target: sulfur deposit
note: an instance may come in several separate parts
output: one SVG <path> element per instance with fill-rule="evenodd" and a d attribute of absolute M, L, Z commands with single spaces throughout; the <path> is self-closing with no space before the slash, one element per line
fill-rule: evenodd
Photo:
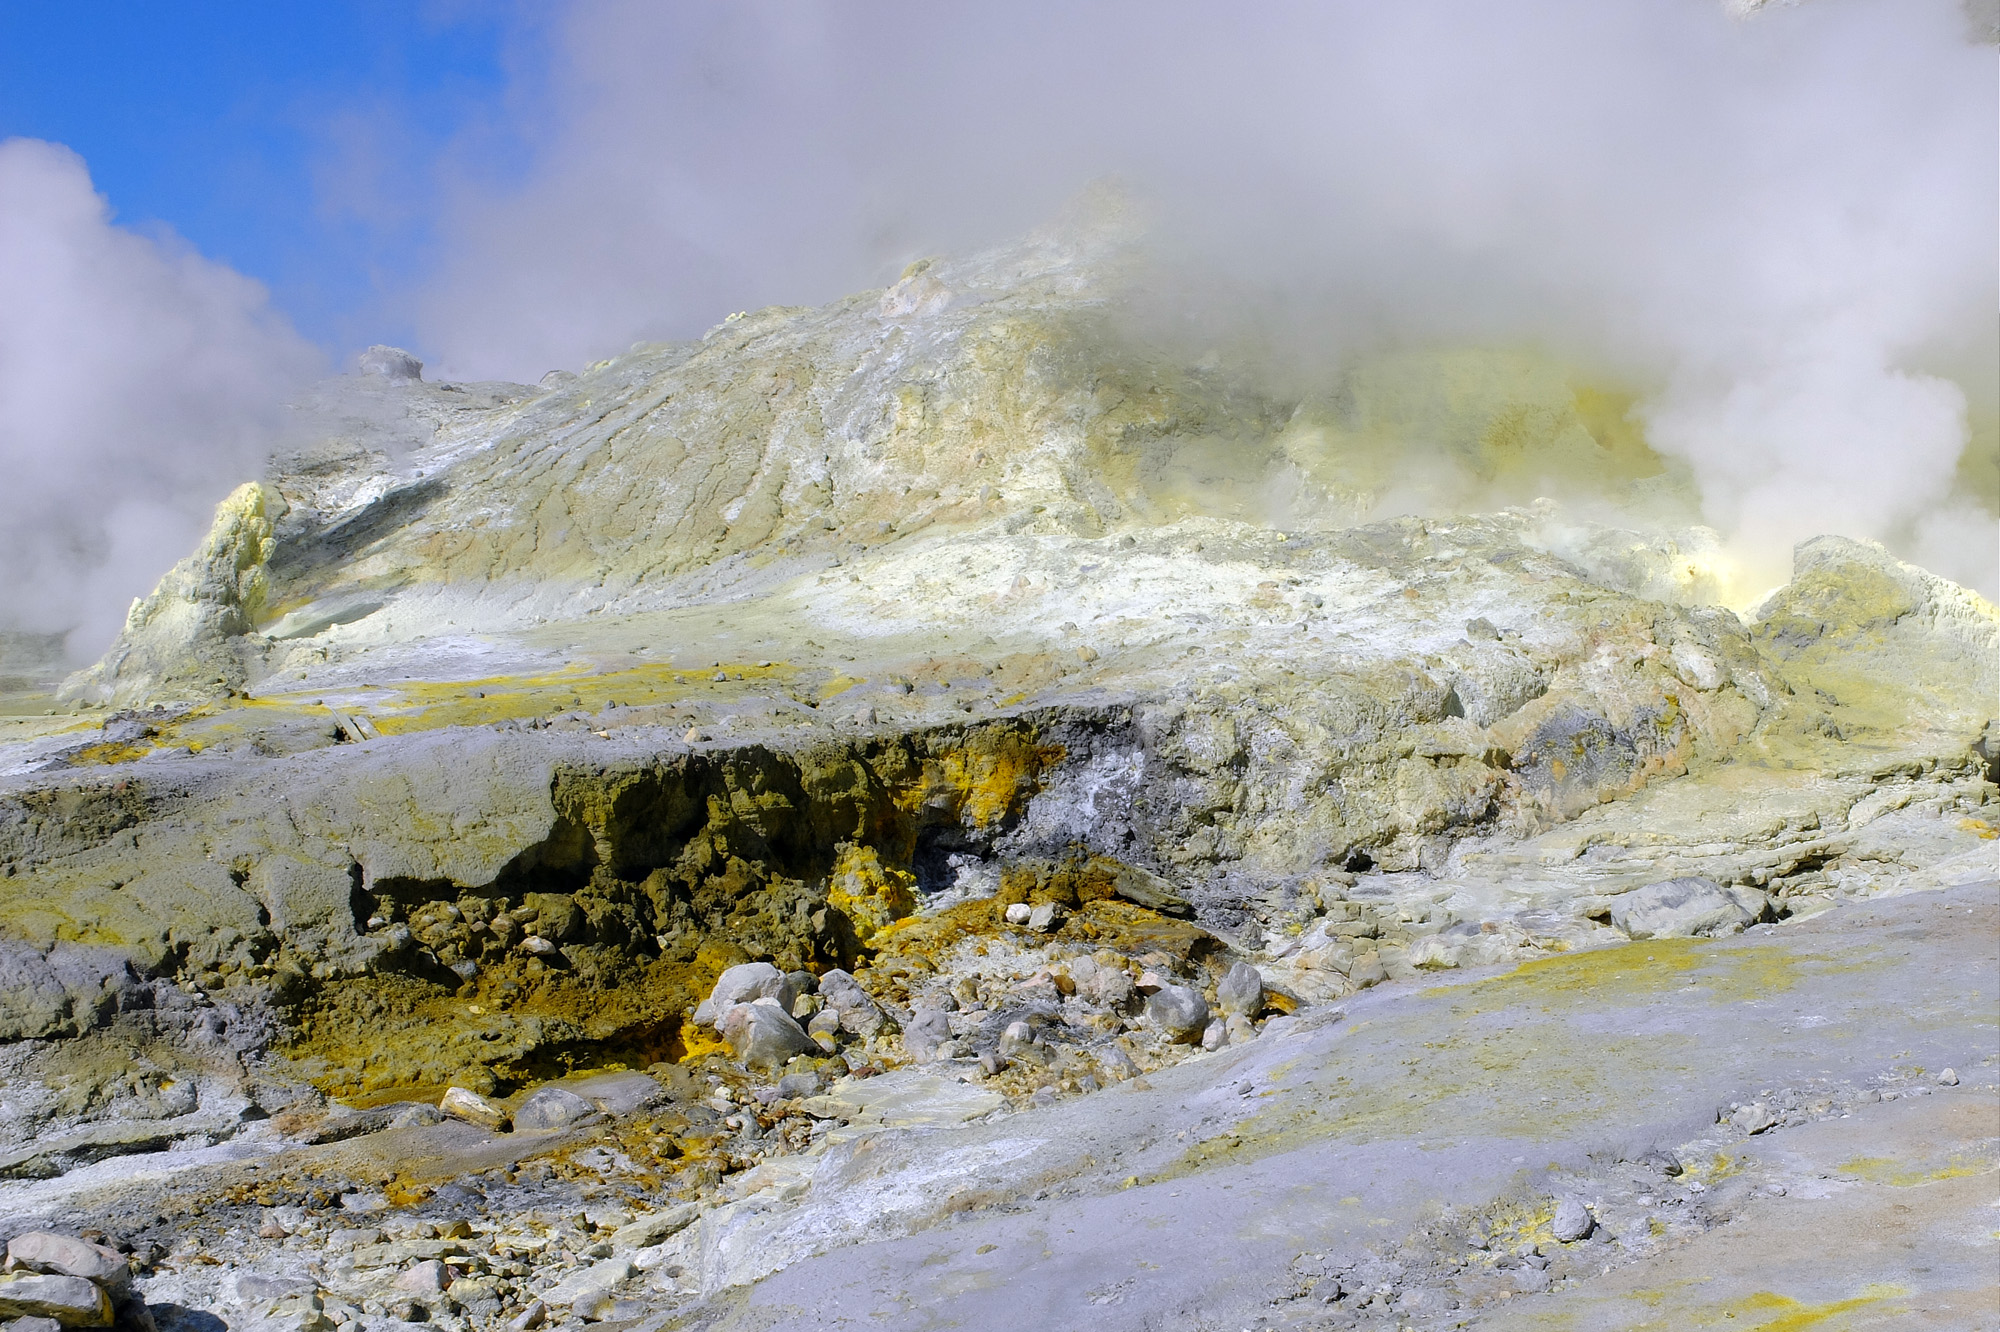
<path fill-rule="evenodd" d="M 0 724 L 0 1208 L 23 1255 L 0 1278 L 0 1312 L 73 1326 L 270 1329 L 894 1326 L 1632 1326 L 1673 1285 L 1684 1322 L 1812 1308 L 1991 1309 L 1992 1237 L 1971 1222 L 1995 1170 L 1995 882 L 2000 833 L 2000 615 L 1974 593 L 1832 534 L 1799 545 L 1790 582 L 1740 610 L 1727 556 L 1610 390 L 1518 350 L 1464 349 L 1376 358 L 1289 395 L 1222 353 L 1192 361 L 1132 334 L 1117 242 L 1083 227 L 971 259 L 918 263 L 887 291 L 733 316 L 695 344 L 654 344 L 536 385 L 436 383 L 390 348 L 298 405 L 292 441 L 220 506 L 211 535 L 135 606 L 110 652 Z M 1915 1207 L 1929 1265 L 1826 1263 L 1820 1234 L 1866 1235 L 1887 1207 Z"/>

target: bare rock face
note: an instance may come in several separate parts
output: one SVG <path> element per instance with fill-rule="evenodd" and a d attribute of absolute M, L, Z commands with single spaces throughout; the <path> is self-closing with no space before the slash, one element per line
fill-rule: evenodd
<path fill-rule="evenodd" d="M 102 660 L 66 683 L 62 693 L 68 699 L 115 706 L 225 695 L 242 687 L 250 674 L 242 638 L 257 622 L 272 591 L 266 567 L 275 548 L 274 525 L 288 507 L 277 491 L 255 481 L 242 485 L 220 505 L 203 546 L 168 573 L 150 595 L 134 602 L 118 641 Z"/>

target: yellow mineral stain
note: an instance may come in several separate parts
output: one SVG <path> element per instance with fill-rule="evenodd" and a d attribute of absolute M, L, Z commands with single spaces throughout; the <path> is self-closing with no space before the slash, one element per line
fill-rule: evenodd
<path fill-rule="evenodd" d="M 1825 1326 L 1840 1316 L 1910 1295 L 1907 1287 L 1883 1283 L 1871 1283 L 1855 1296 L 1845 1300 L 1811 1303 L 1766 1291 L 1757 1292 L 1721 1310 L 1725 1317 L 1733 1317 L 1739 1313 L 1755 1317 L 1758 1321 L 1738 1324 L 1756 1332 L 1801 1332 Z"/>
<path fill-rule="evenodd" d="M 877 849 L 851 844 L 841 845 L 828 885 L 828 903 L 843 912 L 852 923 L 858 938 L 865 942 L 895 921 L 911 915 L 916 909 L 915 875 L 905 870 L 883 866 Z"/>

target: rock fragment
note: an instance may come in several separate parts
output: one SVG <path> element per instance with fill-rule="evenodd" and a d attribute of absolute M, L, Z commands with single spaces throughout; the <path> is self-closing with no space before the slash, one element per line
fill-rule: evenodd
<path fill-rule="evenodd" d="M 1746 908 L 1737 896 L 1708 878 L 1682 877 L 1651 884 L 1615 899 L 1610 910 L 1611 923 L 1633 939 L 1711 937 L 1735 933 L 1755 922 L 1759 915 Z"/>
<path fill-rule="evenodd" d="M 949 1015 L 941 1009 L 927 1007 L 916 1010 L 904 1032 L 904 1045 L 911 1056 L 921 1062 L 929 1062 L 937 1056 L 938 1048 L 952 1039 Z"/>
<path fill-rule="evenodd" d="M 1254 1018 L 1261 1009 L 1264 996 L 1264 984 L 1262 976 L 1255 966 L 1240 961 L 1235 963 L 1217 984 L 1218 1005 L 1225 1016 L 1238 1015 Z"/>
<path fill-rule="evenodd" d="M 51 1318 L 66 1327 L 107 1327 L 114 1321 L 112 1303 L 106 1291 L 91 1280 L 77 1276 L 19 1272 L 0 1276 L 0 1318 L 28 1317 Z"/>
<path fill-rule="evenodd" d="M 418 1262 L 397 1276 L 392 1284 L 394 1289 L 407 1292 L 420 1298 L 434 1298 L 444 1293 L 453 1284 L 449 1270 L 441 1260 L 431 1259 Z"/>
<path fill-rule="evenodd" d="M 851 1035 L 866 1038 L 877 1034 L 888 1022 L 880 1008 L 848 971 L 835 969 L 822 974 L 819 979 L 819 994 L 838 1017 L 841 1029 Z"/>
<path fill-rule="evenodd" d="M 1567 1197 L 1558 1202 L 1551 1225 L 1551 1232 L 1557 1240 L 1566 1243 L 1576 1242 L 1589 1236 L 1595 1228 L 1595 1220 L 1585 1203 L 1573 1197 Z"/>
<path fill-rule="evenodd" d="M 768 1072 L 776 1070 L 792 1057 L 818 1050 L 818 1046 L 774 998 L 763 998 L 754 1002 L 733 1004 L 721 1017 L 719 1029 L 734 1058 L 752 1068 Z"/>
<path fill-rule="evenodd" d="M 504 1107 L 464 1088 L 452 1087 L 445 1092 L 437 1108 L 445 1115 L 494 1131 L 503 1130 L 510 1116 Z"/>
<path fill-rule="evenodd" d="M 590 1101 L 562 1087 L 546 1086 L 535 1091 L 513 1112 L 512 1121 L 516 1131 L 548 1131 L 562 1129 L 595 1112 L 596 1108 Z"/>
<path fill-rule="evenodd" d="M 1778 1124 L 1778 1117 L 1764 1103 L 1752 1103 L 1740 1107 L 1731 1114 L 1729 1122 L 1747 1134 L 1754 1135 L 1762 1133 Z"/>
<path fill-rule="evenodd" d="M 6 1247 L 7 1270 L 79 1277 L 99 1284 L 116 1297 L 130 1288 L 131 1265 L 125 1257 L 109 1247 L 78 1238 L 45 1231 L 32 1231 L 14 1237 Z"/>
<path fill-rule="evenodd" d="M 1168 984 L 1161 987 L 1148 998 L 1147 1017 L 1175 1042 L 1191 1042 L 1199 1039 L 1207 1025 L 1209 1014 L 1208 1005 L 1200 993 L 1187 986 Z"/>
<path fill-rule="evenodd" d="M 796 997 L 785 974 L 769 962 L 750 962 L 731 967 L 721 973 L 709 995 L 694 1011 L 693 1020 L 698 1024 L 716 1026 L 732 1006 L 767 997 L 776 998 L 788 1012 Z"/>
<path fill-rule="evenodd" d="M 1937 1079 L 1938 1085 L 1949 1086 L 1955 1086 L 1959 1084 L 1959 1076 L 1954 1069 L 1947 1067 L 1938 1074 Z"/>
<path fill-rule="evenodd" d="M 645 1248 L 657 1244 L 684 1229 L 700 1216 L 698 1205 L 686 1203 L 637 1218 L 616 1230 L 610 1240 L 614 1250 L 623 1250 Z"/>

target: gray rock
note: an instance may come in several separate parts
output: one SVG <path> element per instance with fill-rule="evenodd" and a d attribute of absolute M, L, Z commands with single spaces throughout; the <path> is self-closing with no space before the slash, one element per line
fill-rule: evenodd
<path fill-rule="evenodd" d="M 1263 977 L 1255 966 L 1239 961 L 1233 965 L 1217 985 L 1218 1004 L 1223 1014 L 1255 1017 L 1262 1007 L 1264 992 Z"/>
<path fill-rule="evenodd" d="M 1026 922 L 1027 928 L 1038 933 L 1047 933 L 1059 928 L 1063 921 L 1065 914 L 1059 904 L 1052 902 L 1045 902 L 1035 906 L 1031 911 Z"/>
<path fill-rule="evenodd" d="M 614 1231 L 611 1240 L 614 1250 L 628 1250 L 648 1247 L 659 1243 L 684 1229 L 700 1216 L 699 1206 L 692 1203 L 685 1203 L 637 1218 Z"/>
<path fill-rule="evenodd" d="M 630 1278 L 635 1270 L 629 1258 L 614 1256 L 572 1273 L 541 1294 L 544 1304 L 555 1307 L 567 1307 L 586 1317 L 591 1316 L 599 1305 L 607 1301 L 610 1293 Z"/>
<path fill-rule="evenodd" d="M 1377 951 L 1372 950 L 1361 954 L 1354 959 L 1347 972 L 1349 981 L 1358 989 L 1370 987 L 1388 980 L 1388 973 Z"/>
<path fill-rule="evenodd" d="M 1947 1067 L 1937 1075 L 1937 1082 L 1944 1086 L 1955 1086 L 1959 1084 L 1960 1078 L 1954 1069 Z"/>
<path fill-rule="evenodd" d="M 358 369 L 363 376 L 384 378 L 392 382 L 416 382 L 422 379 L 423 363 L 412 354 L 400 348 L 377 344 L 370 347 L 358 357 Z"/>
<path fill-rule="evenodd" d="M 451 1284 L 451 1274 L 444 1263 L 436 1258 L 418 1262 L 397 1276 L 392 1284 L 394 1289 L 411 1293 L 419 1298 L 433 1298 L 444 1293 Z"/>
<path fill-rule="evenodd" d="M 1776 1115 L 1763 1103 L 1753 1103 L 1739 1107 L 1730 1117 L 1730 1123 L 1747 1134 L 1755 1135 L 1774 1127 L 1778 1122 Z"/>
<path fill-rule="evenodd" d="M 1155 991 L 1148 999 L 1146 1009 L 1147 1017 L 1173 1040 L 1179 1042 L 1198 1041 L 1206 1027 L 1209 1017 L 1208 1004 L 1199 992 L 1187 986 L 1168 984 Z"/>
<path fill-rule="evenodd" d="M 936 1057 L 938 1047 L 951 1040 L 952 1034 L 948 1013 L 936 1008 L 919 1008 L 913 1015 L 904 1032 L 904 1045 L 912 1057 L 924 1063 Z"/>
<path fill-rule="evenodd" d="M 0 1276 L 0 1317 L 37 1317 L 52 1318 L 66 1327 L 106 1327 L 113 1322 L 113 1308 L 109 1296 L 100 1286 L 83 1277 L 34 1273 L 15 1273 Z"/>
<path fill-rule="evenodd" d="M 441 1122 L 443 1114 L 437 1107 L 422 1103 L 403 1106 L 389 1119 L 389 1128 L 403 1128 L 429 1126 Z"/>
<path fill-rule="evenodd" d="M 4 1323 L 4 1332 L 59 1332 L 62 1325 L 55 1318 L 32 1316 L 24 1316 Z"/>
<path fill-rule="evenodd" d="M 1026 903 L 1014 903 L 1006 906 L 1003 912 L 1003 919 L 1008 925 L 1027 926 L 1035 909 Z"/>
<path fill-rule="evenodd" d="M 1229 1043 L 1229 1035 L 1226 1021 L 1219 1017 L 1211 1019 L 1203 1029 L 1200 1042 L 1202 1049 L 1212 1051 L 1221 1048 Z"/>
<path fill-rule="evenodd" d="M 546 1086 L 537 1090 L 522 1102 L 511 1117 L 516 1131 L 547 1131 L 561 1129 L 595 1112 L 596 1108 L 589 1100 L 558 1086 Z"/>
<path fill-rule="evenodd" d="M 1595 1220 L 1588 1208 L 1581 1200 L 1574 1198 L 1564 1198 L 1557 1203 L 1551 1226 L 1552 1233 L 1557 1240 L 1566 1243 L 1578 1241 L 1588 1237 L 1595 1228 Z"/>
<path fill-rule="evenodd" d="M 123 1294 L 130 1286 L 131 1270 L 129 1260 L 111 1248 L 81 1239 L 45 1231 L 31 1231 L 14 1237 L 6 1247 L 8 1270 L 25 1270 L 45 1274 L 81 1277 L 103 1286 L 115 1296 Z"/>
<path fill-rule="evenodd" d="M 819 979 L 819 994 L 838 1016 L 841 1029 L 854 1036 L 867 1037 L 877 1034 L 886 1024 L 887 1019 L 880 1008 L 852 976 L 844 970 L 834 969 L 822 974 Z"/>
<path fill-rule="evenodd" d="M 506 1325 L 510 1332 L 530 1332 L 543 1325 L 547 1314 L 547 1306 L 542 1300 L 536 1299 L 531 1302 Z"/>
<path fill-rule="evenodd" d="M 769 963 L 753 962 L 727 968 L 718 978 L 709 997 L 697 1006 L 692 1018 L 696 1023 L 713 1026 L 719 1024 L 723 1016 L 732 1006 L 765 997 L 777 998 L 788 1012 L 796 997 L 785 974 Z"/>
<path fill-rule="evenodd" d="M 792 1057 L 819 1050 L 819 1046 L 775 1000 L 767 999 L 755 1002 L 735 1004 L 724 1013 L 719 1024 L 720 1033 L 736 1059 L 755 1070 L 774 1071 Z"/>
<path fill-rule="evenodd" d="M 1614 899 L 1610 914 L 1612 924 L 1633 939 L 1711 937 L 1735 933 L 1757 920 L 1732 894 L 1710 879 L 1684 876 L 1655 883 Z"/>
<path fill-rule="evenodd" d="M 667 1091 L 658 1080 L 645 1073 L 633 1071 L 602 1074 L 569 1080 L 562 1084 L 565 1089 L 589 1101 L 596 1110 L 613 1115 L 629 1114 L 657 1103 L 667 1097 Z"/>

